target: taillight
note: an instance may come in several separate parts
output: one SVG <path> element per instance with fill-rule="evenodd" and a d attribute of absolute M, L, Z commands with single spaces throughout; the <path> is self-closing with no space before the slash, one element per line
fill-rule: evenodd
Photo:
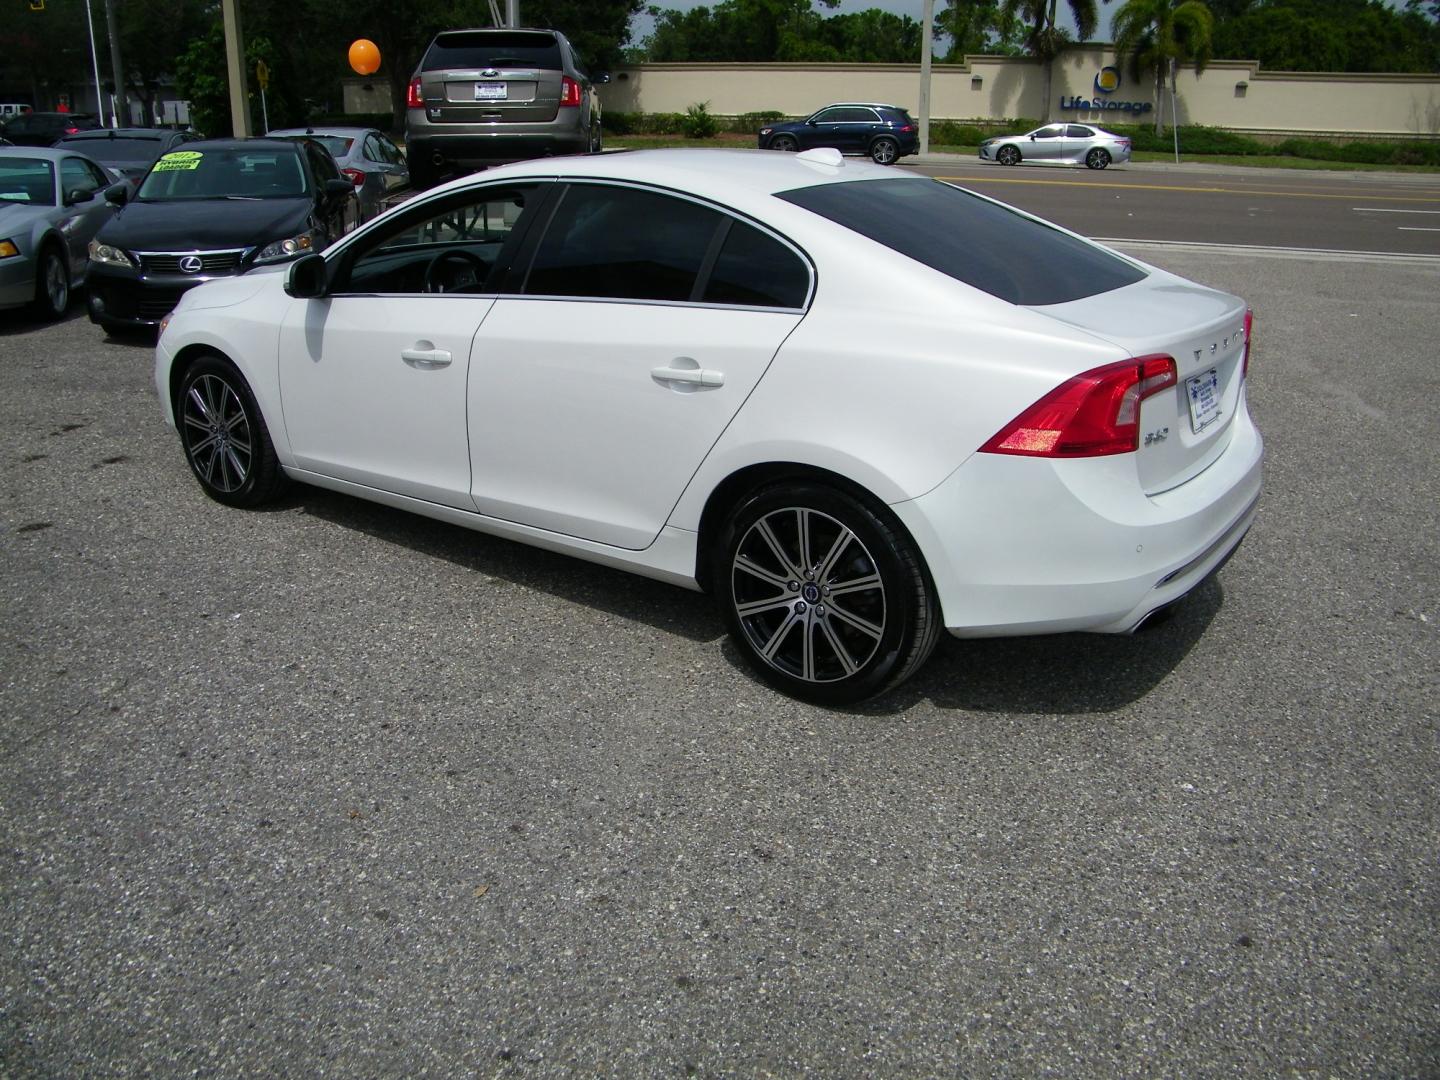
<path fill-rule="evenodd" d="M 65 134 L 68 135 L 77 133 L 79 129 L 73 126 L 68 126 L 63 129 Z"/>
<path fill-rule="evenodd" d="M 915 126 L 907 124 L 902 126 L 897 130 L 901 133 L 910 133 L 916 130 Z"/>
<path fill-rule="evenodd" d="M 579 83 L 568 76 L 563 76 L 561 93 L 559 105 L 563 107 L 569 106 L 576 107 L 581 106 L 581 88 Z"/>
<path fill-rule="evenodd" d="M 424 103 L 421 94 L 421 79 L 418 76 L 410 81 L 407 93 L 407 108 L 424 108 Z"/>
<path fill-rule="evenodd" d="M 1253 310 L 1247 308 L 1244 320 L 1244 340 L 1245 346 L 1242 367 L 1242 376 L 1247 377 L 1250 357 L 1253 322 Z"/>
<path fill-rule="evenodd" d="M 366 178 L 366 174 L 360 170 L 352 168 L 341 169 L 342 174 L 356 187 L 362 187 Z"/>
<path fill-rule="evenodd" d="M 1148 356 L 1106 365 L 1073 377 L 1029 407 L 982 446 L 980 452 L 1046 457 L 1092 457 L 1132 452 L 1138 449 L 1140 403 L 1145 399 L 1178 383 L 1175 361 L 1169 356 Z"/>

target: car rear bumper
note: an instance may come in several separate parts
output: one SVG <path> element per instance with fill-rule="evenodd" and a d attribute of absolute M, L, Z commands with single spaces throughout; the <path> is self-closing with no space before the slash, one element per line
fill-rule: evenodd
<path fill-rule="evenodd" d="M 1225 452 L 1199 475 L 1169 491 L 1147 497 L 1138 486 L 1134 454 L 1066 461 L 977 453 L 936 489 L 919 498 L 892 507 L 920 546 L 937 587 L 948 631 L 960 637 L 1006 636 L 1081 631 L 1125 633 L 1188 593 L 1220 567 L 1240 543 L 1254 519 L 1262 483 L 1263 440 L 1242 405 Z"/>
<path fill-rule="evenodd" d="M 411 161 L 433 166 L 448 165 L 470 167 L 536 159 L 551 156 L 585 153 L 589 148 L 589 134 L 578 127 L 561 131 L 527 125 L 510 125 L 517 130 L 496 129 L 477 132 L 472 129 L 453 132 L 438 130 L 440 125 L 431 125 L 407 137 L 407 155 Z"/>

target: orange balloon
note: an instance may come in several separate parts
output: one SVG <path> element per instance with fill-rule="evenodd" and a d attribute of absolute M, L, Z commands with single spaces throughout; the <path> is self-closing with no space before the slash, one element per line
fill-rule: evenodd
<path fill-rule="evenodd" d="M 381 63 L 380 53 L 376 45 L 368 39 L 358 39 L 350 45 L 348 52 L 348 58 L 351 68 L 362 76 L 368 76 L 378 71 Z"/>

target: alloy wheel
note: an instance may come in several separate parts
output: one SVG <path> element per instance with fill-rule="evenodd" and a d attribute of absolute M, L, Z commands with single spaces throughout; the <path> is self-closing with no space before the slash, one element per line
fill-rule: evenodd
<path fill-rule="evenodd" d="M 205 484 L 222 493 L 235 493 L 244 485 L 251 472 L 254 450 L 250 419 L 237 392 L 228 382 L 216 375 L 204 374 L 192 382 L 184 396 L 183 429 L 186 452 L 197 475 Z"/>

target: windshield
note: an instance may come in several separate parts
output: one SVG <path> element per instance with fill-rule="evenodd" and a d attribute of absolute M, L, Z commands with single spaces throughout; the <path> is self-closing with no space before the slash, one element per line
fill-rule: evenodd
<path fill-rule="evenodd" d="M 499 67 L 559 70 L 563 67 L 557 38 L 551 33 L 516 31 L 460 31 L 440 34 L 425 55 L 421 66 L 424 71 Z"/>
<path fill-rule="evenodd" d="M 58 145 L 86 154 L 94 159 L 109 162 L 130 162 L 143 163 L 153 161 L 162 149 L 162 140 L 143 138 L 122 138 L 62 140 Z"/>
<path fill-rule="evenodd" d="M 150 201 L 227 198 L 256 199 L 301 197 L 309 193 L 308 182 L 297 153 L 289 149 L 271 146 L 262 148 L 234 147 L 211 147 L 201 150 L 178 150 L 165 154 L 154 165 L 138 191 L 138 198 Z"/>
<path fill-rule="evenodd" d="M 1043 222 L 938 180 L 891 179 L 817 185 L 781 193 L 778 197 L 816 213 L 953 278 L 1013 304 L 1031 306 L 1063 303 L 1116 289 L 1143 279 L 1146 275 L 1134 265 Z"/>
<path fill-rule="evenodd" d="M 0 160 L 0 202 L 15 202 L 35 205 L 56 206 L 53 164 L 49 160 L 7 157 Z"/>

